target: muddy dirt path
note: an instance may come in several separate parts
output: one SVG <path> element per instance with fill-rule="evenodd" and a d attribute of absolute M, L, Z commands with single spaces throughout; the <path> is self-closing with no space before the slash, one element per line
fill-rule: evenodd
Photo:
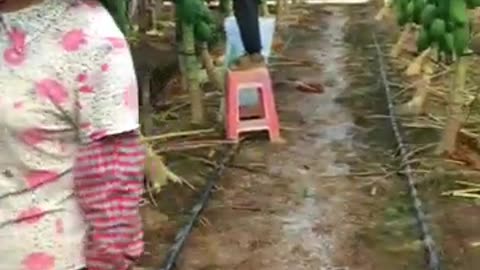
<path fill-rule="evenodd" d="M 370 195 L 359 188 L 358 184 L 352 182 L 350 160 L 356 158 L 354 131 L 354 120 L 349 109 L 334 100 L 348 89 L 350 80 L 345 69 L 345 61 L 347 57 L 347 45 L 344 40 L 344 28 L 349 19 L 346 9 L 341 7 L 329 7 L 317 12 L 320 31 L 294 30 L 296 35 L 290 49 L 286 52 L 289 57 L 313 60 L 320 65 L 320 70 L 309 67 L 281 67 L 274 73 L 276 82 L 292 77 L 309 82 L 321 83 L 325 88 L 324 94 L 310 94 L 302 93 L 287 85 L 276 85 L 277 102 L 283 125 L 294 128 L 283 133 L 288 142 L 285 146 L 271 146 L 264 142 L 250 142 L 245 145 L 234 162 L 237 169 L 231 168 L 227 172 L 204 215 L 210 224 L 195 229 L 179 261 L 178 269 L 187 270 L 227 269 L 232 270 L 262 269 L 283 270 L 382 269 L 371 265 L 367 252 L 358 242 L 357 233 L 369 224 L 370 215 L 374 208 L 365 206 L 372 203 Z M 246 169 L 259 164 L 265 167 L 261 173 Z"/>

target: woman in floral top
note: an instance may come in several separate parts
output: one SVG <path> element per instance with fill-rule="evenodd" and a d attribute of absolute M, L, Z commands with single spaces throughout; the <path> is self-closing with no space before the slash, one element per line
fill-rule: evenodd
<path fill-rule="evenodd" d="M 96 0 L 0 0 L 0 270 L 78 270 L 86 267 L 90 270 L 128 270 L 143 251 L 141 220 L 138 211 L 140 197 L 143 191 L 143 173 L 144 151 L 139 141 L 138 120 L 137 84 L 129 48 L 121 32 L 109 14 Z"/>

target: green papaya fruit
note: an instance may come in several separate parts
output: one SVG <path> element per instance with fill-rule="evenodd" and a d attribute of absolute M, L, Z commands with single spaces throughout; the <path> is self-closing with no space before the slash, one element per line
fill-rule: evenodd
<path fill-rule="evenodd" d="M 438 0 L 436 12 L 436 16 L 445 20 L 449 18 L 449 12 L 450 0 Z"/>
<path fill-rule="evenodd" d="M 455 53 L 457 56 L 461 56 L 464 54 L 465 50 L 469 45 L 470 39 L 470 28 L 468 24 L 464 25 L 456 28 L 452 33 L 453 34 L 454 48 Z"/>
<path fill-rule="evenodd" d="M 453 53 L 454 49 L 454 38 L 453 33 L 449 32 L 448 32 L 443 35 L 442 39 L 439 43 L 439 47 L 441 51 L 448 55 L 450 55 Z"/>
<path fill-rule="evenodd" d="M 189 24 L 193 24 L 199 20 L 200 18 L 200 12 L 202 8 L 203 3 L 199 0 L 178 0 L 176 4 L 176 8 L 178 9 L 178 14 L 181 20 L 182 21 Z"/>
<path fill-rule="evenodd" d="M 439 18 L 435 18 L 432 22 L 429 29 L 429 35 L 430 35 L 432 39 L 438 42 L 442 39 L 443 39 L 443 36 L 446 32 L 446 24 L 444 20 Z"/>
<path fill-rule="evenodd" d="M 473 9 L 479 7 L 480 7 L 480 0 L 468 0 L 467 2 L 467 6 L 470 2 L 470 6 L 473 7 L 470 9 Z"/>
<path fill-rule="evenodd" d="M 465 0 L 467 8 L 470 9 L 476 9 L 474 8 L 480 7 L 480 0 Z"/>
<path fill-rule="evenodd" d="M 398 25 L 402 26 L 406 24 L 408 21 L 409 20 L 407 12 L 407 8 L 409 1 L 410 0 L 395 0 L 394 5 L 394 10 L 395 12 Z"/>
<path fill-rule="evenodd" d="M 431 40 L 428 32 L 427 29 L 426 29 L 422 27 L 420 31 L 416 41 L 417 49 L 420 53 L 421 52 L 425 50 L 428 49 L 431 44 Z"/>
<path fill-rule="evenodd" d="M 210 41 L 212 34 L 212 30 L 209 24 L 204 21 L 200 21 L 194 25 L 194 33 L 196 40 L 204 42 L 206 42 Z"/>
<path fill-rule="evenodd" d="M 419 24 L 421 23 L 421 18 L 422 12 L 425 7 L 426 3 L 425 0 L 414 0 L 414 10 L 413 19 L 414 23 Z"/>
<path fill-rule="evenodd" d="M 424 27 L 429 27 L 433 20 L 435 19 L 436 15 L 436 6 L 433 4 L 427 4 L 423 10 L 421 16 L 421 22 Z"/>
<path fill-rule="evenodd" d="M 452 32 L 456 27 L 455 23 L 449 20 L 449 21 L 446 22 L 446 31 L 448 32 Z"/>
<path fill-rule="evenodd" d="M 409 1 L 406 8 L 406 14 L 408 22 L 412 22 L 413 21 L 414 13 L 414 4 L 413 0 L 411 1 Z"/>
<path fill-rule="evenodd" d="M 213 23 L 215 22 L 212 13 L 206 4 L 202 4 L 201 7 L 201 9 L 199 11 L 200 20 L 204 21 L 209 24 Z"/>
<path fill-rule="evenodd" d="M 459 25 L 463 25 L 467 23 L 468 21 L 467 5 L 465 1 L 466 0 L 450 0 L 449 15 L 449 19 L 450 19 L 455 23 Z"/>

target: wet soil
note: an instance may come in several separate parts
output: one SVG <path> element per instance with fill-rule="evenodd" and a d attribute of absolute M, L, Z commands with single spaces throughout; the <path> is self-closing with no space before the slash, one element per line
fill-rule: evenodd
<path fill-rule="evenodd" d="M 252 269 L 293 270 L 408 270 L 427 269 L 405 182 L 396 175 L 395 144 L 389 121 L 383 117 L 387 112 L 383 89 L 379 85 L 375 53 L 372 49 L 370 33 L 374 27 L 369 19 L 374 16 L 375 10 L 368 6 L 313 7 L 309 20 L 318 26 L 318 30 L 293 27 L 285 33 L 284 40 L 292 40 L 283 54 L 293 59 L 306 59 L 315 62 L 315 66 L 272 65 L 278 110 L 284 130 L 282 134 L 287 141 L 286 145 L 272 145 L 260 138 L 247 140 L 219 183 L 210 203 L 202 217 L 202 222 L 194 229 L 178 262 L 177 270 L 248 270 Z M 430 221 L 437 224 L 434 228 L 447 262 L 447 269 L 463 270 L 480 269 L 480 254 L 466 244 L 479 239 L 478 207 L 461 201 L 453 202 L 438 197 L 445 184 L 435 177 L 434 185 L 428 180 L 420 188 L 428 203 L 427 213 L 432 213 Z M 198 191 L 170 185 L 157 197 L 160 207 L 146 206 L 143 210 L 146 233 L 147 251 L 141 265 L 149 267 L 159 267 L 169 246 L 174 240 L 175 234 L 187 217 L 187 213 L 198 195 Z M 172 164 L 174 170 L 198 186 L 204 184 L 205 163 L 196 159 L 181 159 Z M 324 93 L 307 93 L 299 91 L 292 85 L 281 83 L 286 80 L 298 80 L 323 86 Z M 195 155 L 205 157 L 209 153 L 203 152 Z"/>

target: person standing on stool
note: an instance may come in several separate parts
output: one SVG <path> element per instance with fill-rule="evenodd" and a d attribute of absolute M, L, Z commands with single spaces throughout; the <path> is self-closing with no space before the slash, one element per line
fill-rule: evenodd
<path fill-rule="evenodd" d="M 233 70 L 242 70 L 265 66 L 265 60 L 261 53 L 262 49 L 259 22 L 259 0 L 233 0 L 233 7 L 234 15 L 236 19 L 242 41 L 246 54 L 240 57 L 232 67 Z"/>

